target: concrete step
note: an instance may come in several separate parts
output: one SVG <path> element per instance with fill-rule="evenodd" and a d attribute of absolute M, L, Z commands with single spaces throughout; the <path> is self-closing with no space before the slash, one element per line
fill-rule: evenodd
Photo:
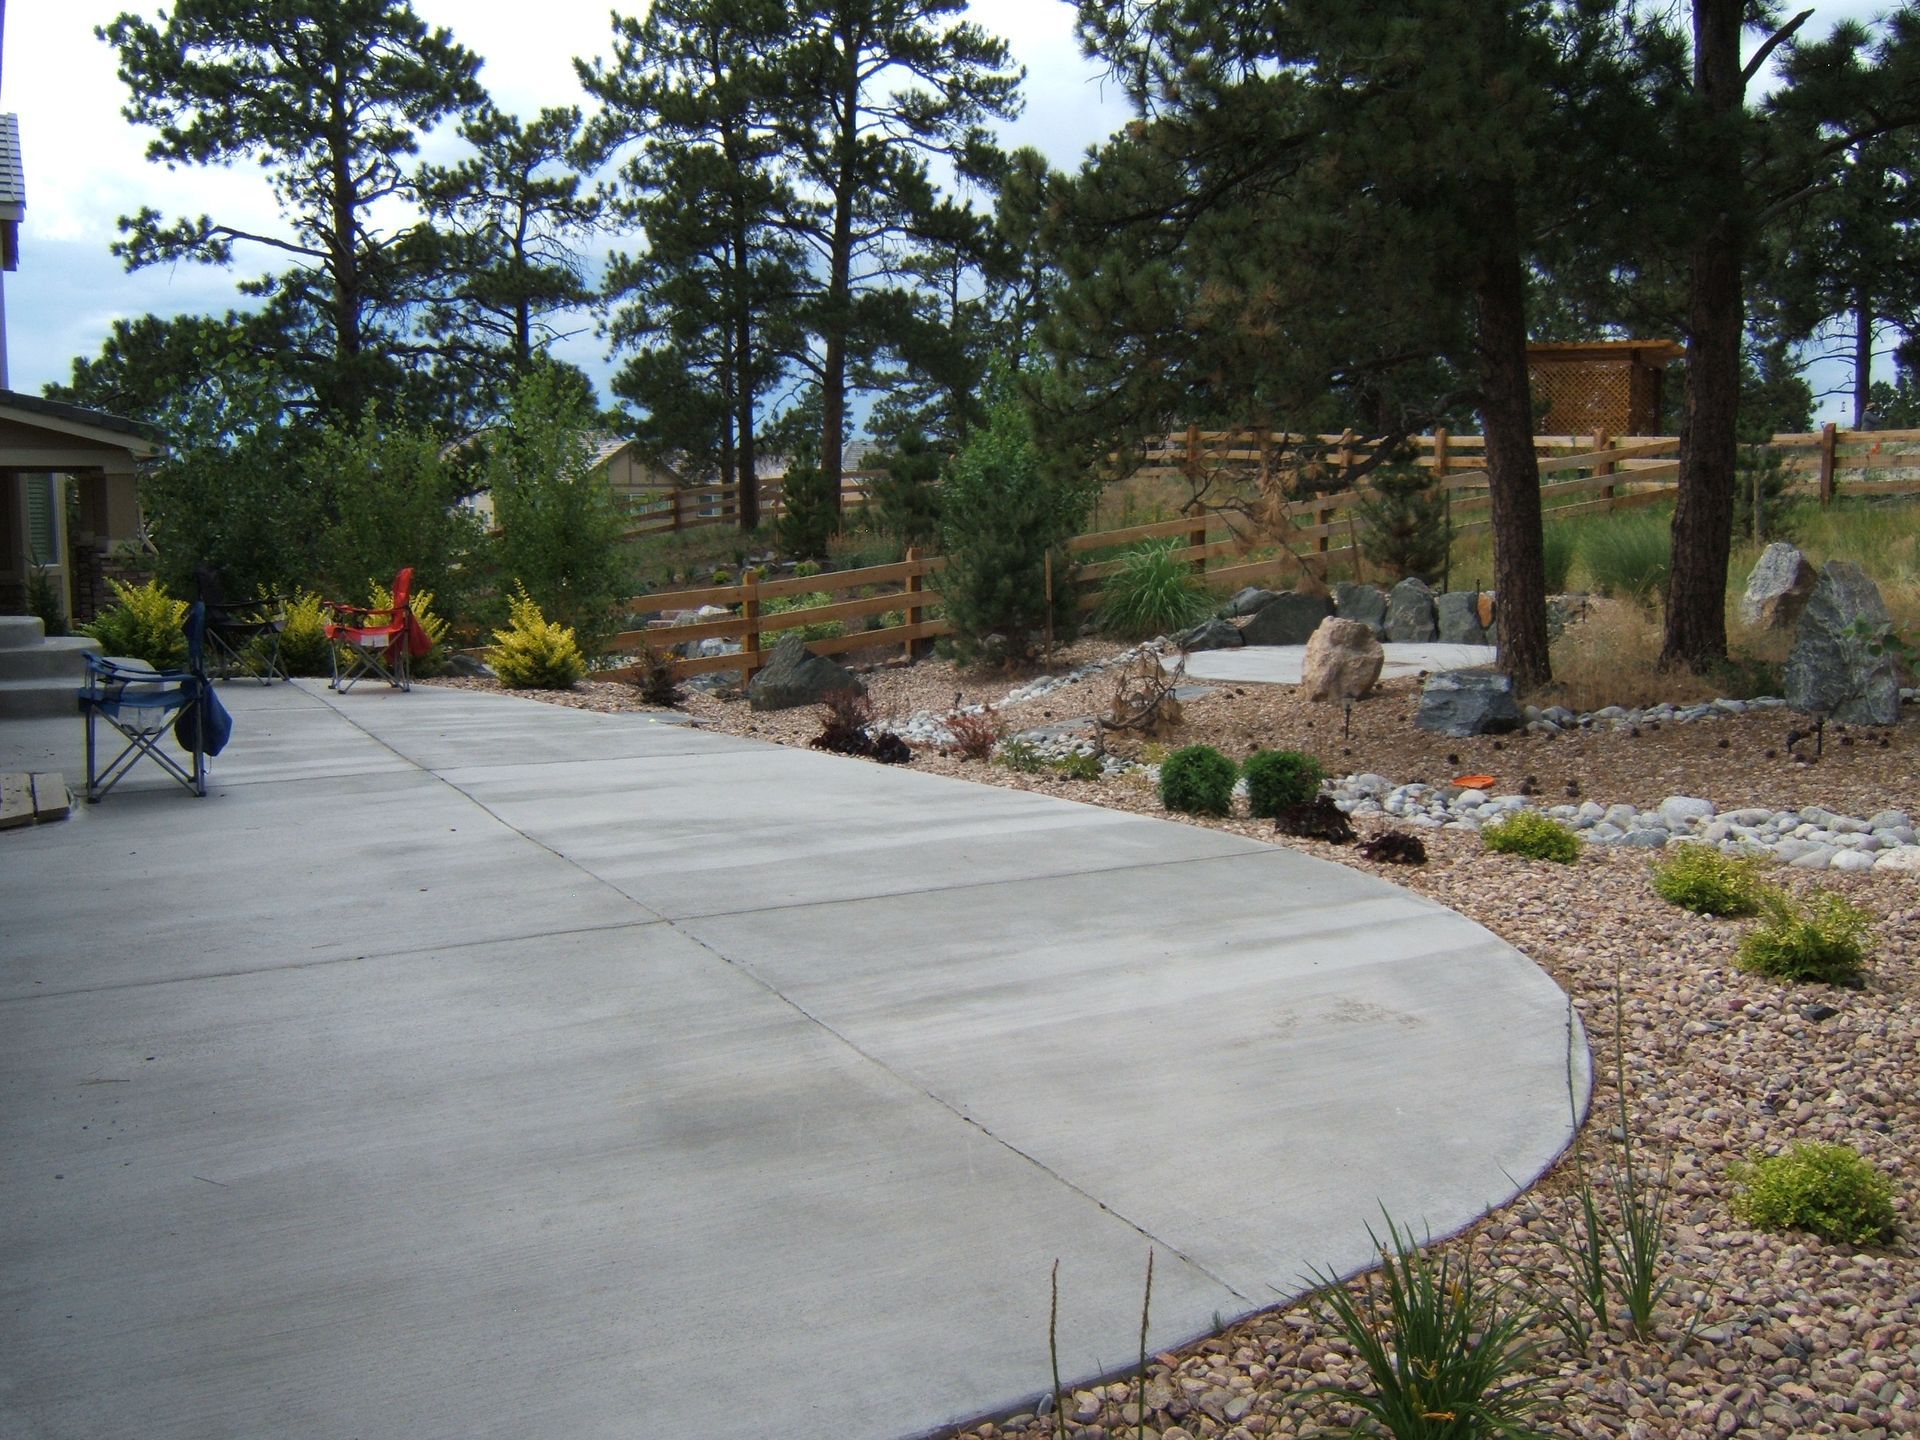
<path fill-rule="evenodd" d="M 76 695 L 79 685 L 78 679 L 0 679 L 0 719 L 40 717 L 62 715 L 79 716 Z"/>
<path fill-rule="evenodd" d="M 46 639 L 31 647 L 0 648 L 0 681 L 10 680 L 57 679 L 73 685 L 80 684 L 86 670 L 81 655 L 101 649 L 99 642 L 89 637 L 70 636 Z"/>
<path fill-rule="evenodd" d="M 38 646 L 45 637 L 43 622 L 37 616 L 23 615 L 0 615 L 0 651 Z"/>

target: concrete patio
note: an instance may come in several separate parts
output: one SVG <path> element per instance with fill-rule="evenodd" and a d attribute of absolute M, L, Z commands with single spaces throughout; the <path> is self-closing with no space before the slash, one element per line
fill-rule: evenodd
<path fill-rule="evenodd" d="M 1588 1092 L 1587 1053 L 1564 996 L 1528 959 L 1463 918 L 1360 872 L 1202 828 L 627 717 L 446 689 L 326 691 L 302 684 L 221 687 L 237 728 L 200 801 L 146 770 L 70 820 L 0 835 L 0 1435 L 30 1437 L 897 1437 L 1027 1403 L 1047 1388 L 1048 1270 L 1059 1259 L 1062 1370 L 1085 1379 L 1131 1361 L 1148 1249 L 1156 1255 L 1151 1345 L 1164 1348 L 1298 1293 L 1309 1270 L 1361 1267 L 1381 1213 L 1444 1234 L 1504 1199 L 1557 1155 Z M 78 791 L 79 719 L 0 722 L 0 770 L 63 768 Z"/>

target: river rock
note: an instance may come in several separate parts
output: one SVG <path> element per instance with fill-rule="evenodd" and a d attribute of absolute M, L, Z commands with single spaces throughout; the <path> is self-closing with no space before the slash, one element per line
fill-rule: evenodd
<path fill-rule="evenodd" d="M 865 694 L 865 685 L 854 675 L 830 658 L 813 655 L 797 637 L 789 637 L 778 644 L 766 666 L 755 674 L 748 687 L 749 708 L 755 712 L 783 710 L 821 702 L 827 695 L 851 689 Z"/>
<path fill-rule="evenodd" d="M 1858 622 L 1873 630 L 1889 625 L 1889 615 L 1876 585 L 1855 564 L 1843 561 L 1827 562 L 1798 620 L 1794 645 L 1784 670 L 1787 703 L 1804 711 L 1848 723 L 1891 725 L 1898 721 L 1899 684 L 1892 655 L 1871 653 L 1868 642 L 1850 631 Z"/>
<path fill-rule="evenodd" d="M 1385 635 L 1388 596 L 1376 586 L 1348 581 L 1340 581 L 1334 587 L 1335 614 L 1342 619 L 1355 620 L 1368 625 L 1377 639 Z"/>
<path fill-rule="evenodd" d="M 1748 626 L 1765 630 L 1785 630 L 1794 625 L 1817 584 L 1817 572 L 1798 548 L 1789 543 L 1776 541 L 1768 546 L 1750 572 L 1740 604 L 1741 618 Z"/>
<path fill-rule="evenodd" d="M 1302 686 L 1307 699 L 1318 701 L 1358 700 L 1370 692 L 1380 675 L 1385 654 L 1371 627 L 1359 619 L 1325 618 L 1309 638 L 1303 663 Z"/>
<path fill-rule="evenodd" d="M 1415 721 L 1417 729 L 1456 737 L 1507 732 L 1520 728 L 1521 716 L 1509 676 L 1486 667 L 1442 672 L 1431 675 L 1424 685 Z"/>
<path fill-rule="evenodd" d="M 1207 620 L 1176 636 L 1175 643 L 1183 652 L 1195 652 L 1240 647 L 1245 643 L 1240 629 L 1227 620 L 1216 617 Z"/>
<path fill-rule="evenodd" d="M 1480 592 L 1448 592 L 1438 596 L 1435 601 L 1437 640 L 1442 644 L 1484 645 L 1489 643 L 1484 623 L 1480 617 Z"/>
<path fill-rule="evenodd" d="M 1253 614 L 1277 597 L 1279 592 L 1252 586 L 1243 589 L 1231 598 L 1227 606 L 1227 614 L 1237 617 L 1245 617 Z"/>
<path fill-rule="evenodd" d="M 1323 621 L 1332 613 L 1332 603 L 1329 597 L 1289 591 L 1277 594 L 1252 615 L 1244 628 L 1242 636 L 1244 643 L 1250 645 L 1304 645 Z"/>
<path fill-rule="evenodd" d="M 1408 577 L 1395 586 L 1388 598 L 1385 626 L 1385 639 L 1391 642 L 1408 643 L 1432 643 L 1437 637 L 1437 620 L 1433 592 L 1426 582 L 1416 577 Z"/>

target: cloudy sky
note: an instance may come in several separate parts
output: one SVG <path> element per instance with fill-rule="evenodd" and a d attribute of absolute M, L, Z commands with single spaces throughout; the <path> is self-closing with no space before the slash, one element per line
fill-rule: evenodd
<path fill-rule="evenodd" d="M 28 203 L 20 271 L 5 277 L 11 387 L 30 392 L 68 376 L 72 357 L 96 353 L 113 319 L 146 313 L 221 312 L 235 304 L 234 280 L 269 267 L 256 249 L 231 270 L 195 265 L 156 267 L 128 275 L 108 253 L 117 218 L 150 203 L 169 215 L 210 213 L 240 223 L 266 224 L 273 214 L 264 180 L 254 171 L 167 170 L 143 159 L 147 136 L 120 117 L 126 94 L 115 75 L 113 52 L 92 33 L 126 8 L 157 14 L 162 4 L 108 0 L 0 0 L 5 27 L 0 109 L 19 115 Z M 643 0 L 543 0 L 531 7 L 499 0 L 414 0 L 415 10 L 431 24 L 444 25 L 486 61 L 482 77 L 501 108 L 526 116 L 547 105 L 582 101 L 571 61 L 606 51 L 610 8 L 637 9 Z M 972 19 L 1005 38 L 1028 73 L 1026 111 L 1005 136 L 1007 144 L 1035 146 L 1067 168 L 1127 117 L 1123 98 L 1079 52 L 1072 35 L 1073 7 L 1061 0 L 973 0 Z M 603 382 L 607 369 L 600 341 L 583 332 L 563 350 Z M 1820 34 L 1842 15 L 1872 14 L 1883 7 L 1854 1 L 1820 6 L 1808 32 Z"/>

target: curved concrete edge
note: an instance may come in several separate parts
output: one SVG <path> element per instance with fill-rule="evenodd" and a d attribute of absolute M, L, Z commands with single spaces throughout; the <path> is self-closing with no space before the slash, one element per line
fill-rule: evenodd
<path fill-rule="evenodd" d="M 1249 646 L 1187 653 L 1186 674 L 1190 679 L 1237 683 L 1297 684 L 1301 683 L 1306 646 Z M 1497 662 L 1497 650 L 1490 646 L 1385 642 L 1381 679 L 1394 679 L 1426 672 L 1487 666 Z M 1174 657 L 1162 662 L 1170 666 L 1178 661 Z"/>

